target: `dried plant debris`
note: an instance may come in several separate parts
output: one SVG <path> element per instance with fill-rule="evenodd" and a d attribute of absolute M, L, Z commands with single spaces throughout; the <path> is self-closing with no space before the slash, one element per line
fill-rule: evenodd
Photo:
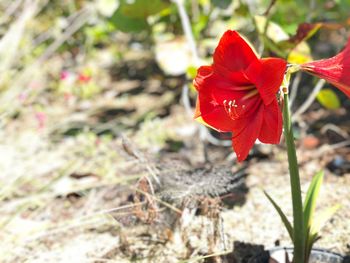
<path fill-rule="evenodd" d="M 223 166 L 213 166 L 194 169 L 188 167 L 186 163 L 182 163 L 178 161 L 170 162 L 156 166 L 142 154 L 124 135 L 122 142 L 123 147 L 126 153 L 136 159 L 145 166 L 150 175 L 151 180 L 144 178 L 142 183 L 141 190 L 150 190 L 152 194 L 156 192 L 156 196 L 165 202 L 167 202 L 178 205 L 183 203 L 185 199 L 196 196 L 217 197 L 223 196 L 234 193 L 238 189 L 244 184 L 246 174 L 245 167 L 233 172 L 231 168 Z M 149 189 L 145 189 L 147 183 L 148 184 Z"/>
<path fill-rule="evenodd" d="M 182 203 L 186 199 L 197 196 L 218 197 L 234 193 L 236 189 L 237 189 L 244 184 L 245 173 L 245 169 L 240 170 L 235 173 L 232 173 L 231 169 L 227 167 L 209 167 L 211 168 L 206 168 L 175 170 L 164 171 L 159 178 L 160 180 L 160 184 L 156 191 L 157 195 L 164 201 L 177 204 Z"/>

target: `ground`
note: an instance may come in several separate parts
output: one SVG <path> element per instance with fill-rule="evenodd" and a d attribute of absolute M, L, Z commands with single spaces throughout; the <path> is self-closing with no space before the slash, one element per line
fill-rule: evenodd
<path fill-rule="evenodd" d="M 204 145 L 198 137 L 199 126 L 186 112 L 184 108 L 175 101 L 167 107 L 167 115 L 143 123 L 137 128 L 114 135 L 97 135 L 92 131 L 102 124 L 95 122 L 89 130 L 83 131 L 77 136 L 56 137 L 56 131 L 39 130 L 29 117 L 24 116 L 14 120 L 1 133 L 2 172 L 1 216 L 2 262 L 106 262 L 129 262 L 133 260 L 144 262 L 172 262 L 203 261 L 206 256 L 225 255 L 233 251 L 233 242 L 243 242 L 270 248 L 277 245 L 291 246 L 288 236 L 278 216 L 264 195 L 263 189 L 273 196 L 290 216 L 291 210 L 288 170 L 285 149 L 282 142 L 279 146 L 258 144 L 252 152 L 249 160 L 242 164 L 236 163 L 231 147 L 207 145 L 209 160 L 205 160 L 203 152 Z M 319 201 L 319 210 L 339 203 L 341 207 L 334 217 L 327 223 L 316 246 L 343 254 L 349 253 L 350 229 L 348 222 L 350 208 L 349 195 L 349 170 L 339 171 L 332 167 L 335 158 L 345 160 L 349 157 L 349 147 L 329 143 L 334 136 L 331 130 L 330 135 L 320 133 L 319 146 L 308 145 L 308 141 L 298 140 L 298 155 L 301 165 L 302 187 L 304 191 L 315 173 L 324 167 L 326 175 Z M 224 191 L 229 197 L 221 201 L 205 203 L 205 194 L 183 194 L 191 200 L 199 198 L 195 205 L 183 198 L 177 203 L 170 198 L 170 203 L 166 203 L 156 188 L 155 198 L 145 207 L 144 191 L 150 192 L 149 183 L 155 184 L 153 176 L 173 178 L 174 187 L 182 187 L 204 188 L 209 185 L 205 181 L 200 185 L 198 179 L 185 183 L 185 179 L 200 169 L 208 170 L 202 177 L 211 177 L 220 171 L 225 171 L 227 178 L 233 177 L 240 168 L 246 173 L 237 184 Z M 149 95 L 146 87 L 139 87 L 143 94 L 132 94 L 132 90 L 126 90 L 128 102 L 133 113 L 144 110 L 144 104 L 130 104 L 134 100 L 142 98 L 160 100 L 158 104 L 147 103 L 156 110 L 165 94 Z M 83 110 L 79 113 L 84 121 L 92 123 L 97 113 L 104 118 L 109 111 L 118 112 L 118 106 L 125 98 L 116 99 L 110 106 L 106 97 L 102 108 L 91 110 L 92 115 Z M 317 122 L 322 123 L 325 115 L 339 119 L 347 113 L 341 110 L 328 114 L 326 110 L 319 109 L 305 115 L 304 119 L 312 120 L 308 126 L 318 126 Z M 114 123 L 116 128 L 132 116 L 127 113 L 115 113 L 106 124 Z M 72 123 L 72 109 L 66 107 L 59 117 L 49 115 L 48 120 L 55 122 L 54 118 L 65 119 L 68 128 Z M 132 85 L 123 81 L 114 87 Z M 173 196 L 171 182 L 166 189 Z M 198 208 L 204 203 L 209 209 Z M 222 191 L 223 186 L 219 184 L 217 191 Z M 313 120 L 311 114 L 320 116 Z M 209 212 L 218 209 L 217 214 Z"/>
<path fill-rule="evenodd" d="M 292 214 L 287 156 L 283 136 L 279 145 L 265 145 L 257 142 L 246 161 L 238 163 L 231 147 L 230 134 L 217 134 L 192 119 L 197 94 L 191 84 L 196 70 L 187 49 L 187 40 L 176 7 L 165 0 L 167 9 L 159 16 L 144 17 L 147 31 L 124 33 L 122 28 L 111 26 L 108 1 L 4 1 L 0 3 L 0 216 L 0 262 L 225 262 L 244 263 L 252 255 L 277 246 L 292 246 L 278 215 L 264 194 L 264 190 L 274 198 L 290 218 Z M 231 27 L 250 37 L 258 51 L 269 56 L 285 55 L 290 51 L 285 36 L 300 44 L 293 55 L 300 60 L 336 54 L 346 42 L 346 1 L 329 1 L 321 8 L 312 0 L 307 8 L 295 6 L 294 1 L 283 1 L 282 5 L 274 6 L 278 1 L 254 5 L 253 1 L 193 1 L 185 7 L 190 16 L 201 63 L 209 64 L 220 33 Z M 327 101 L 313 99 L 305 104 L 317 83 L 313 77 L 298 73 L 291 79 L 291 94 L 297 94 L 293 101 L 294 125 L 302 188 L 304 195 L 313 176 L 322 169 L 326 172 L 318 204 L 318 211 L 340 204 L 336 214 L 326 223 L 316 247 L 350 256 L 350 104 L 348 98 L 329 84 L 324 85 L 338 99 Z M 339 15 L 334 23 L 322 23 L 323 29 L 308 42 L 315 24 L 307 25 L 296 35 L 298 24 L 307 21 L 316 22 L 322 17 L 328 21 Z M 132 16 L 124 26 L 136 26 L 129 21 L 139 23 L 145 7 L 143 1 L 136 1 L 136 12 L 129 12 Z M 277 22 L 261 31 L 254 24 L 269 20 Z M 298 11 L 292 26 L 290 10 Z M 101 11 L 93 4 L 108 3 Z M 301 6 L 309 1 L 300 1 Z"/>

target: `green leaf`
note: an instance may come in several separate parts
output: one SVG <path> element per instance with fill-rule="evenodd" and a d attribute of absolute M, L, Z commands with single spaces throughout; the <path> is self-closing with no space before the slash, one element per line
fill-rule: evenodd
<path fill-rule="evenodd" d="M 200 33 L 206 28 L 208 27 L 209 17 L 210 16 L 201 14 L 199 17 L 198 21 L 195 23 L 194 23 L 192 27 L 193 31 L 195 37 L 198 38 L 200 37 Z"/>
<path fill-rule="evenodd" d="M 338 211 L 341 206 L 338 203 L 337 205 L 330 207 L 322 211 L 317 217 L 311 227 L 310 233 L 313 235 L 318 233 L 329 219 Z"/>
<path fill-rule="evenodd" d="M 154 15 L 158 13 L 169 6 L 169 5 L 166 1 L 158 0 L 150 0 L 152 1 L 140 0 L 126 1 L 124 0 L 122 3 L 120 8 L 122 13 L 126 16 L 131 18 L 140 19 L 145 19 L 149 16 Z"/>
<path fill-rule="evenodd" d="M 278 213 L 287 230 L 292 241 L 294 240 L 293 237 L 293 228 L 291 224 L 285 215 L 282 210 L 272 198 L 268 193 L 264 191 L 264 193 L 269 200 L 272 204 Z"/>
<path fill-rule="evenodd" d="M 317 95 L 317 99 L 321 105 L 327 108 L 328 109 L 338 109 L 341 105 L 340 101 L 338 97 L 334 91 L 330 89 L 322 89 Z"/>
<path fill-rule="evenodd" d="M 229 7 L 232 2 L 232 0 L 211 0 L 212 5 L 221 9 L 227 9 Z"/>
<path fill-rule="evenodd" d="M 313 178 L 308 189 L 307 193 L 305 198 L 303 211 L 304 217 L 304 228 L 305 234 L 308 234 L 312 224 L 312 220 L 313 216 L 316 206 L 316 202 L 323 179 L 324 173 L 323 171 L 319 171 Z"/>
<path fill-rule="evenodd" d="M 265 16 L 260 16 L 256 15 L 258 16 L 254 16 L 255 21 L 258 30 L 261 35 L 266 35 L 271 40 L 276 43 L 290 39 L 289 38 L 289 36 L 285 32 L 278 24 L 268 20 Z"/>
<path fill-rule="evenodd" d="M 312 248 L 313 243 L 316 241 L 317 233 L 313 235 L 310 231 L 312 224 L 313 217 L 315 210 L 316 206 L 316 202 L 323 180 L 324 172 L 320 170 L 313 178 L 308 189 L 305 199 L 304 204 L 303 210 L 304 220 L 304 229 L 306 246 L 305 249 L 306 256 L 308 257 Z"/>
<path fill-rule="evenodd" d="M 306 242 L 306 246 L 305 250 L 306 256 L 305 258 L 306 260 L 309 259 L 311 252 L 312 248 L 314 244 L 320 237 L 317 233 L 313 234 L 312 234 L 308 236 L 308 240 Z"/>
<path fill-rule="evenodd" d="M 311 228 L 308 233 L 308 237 L 306 241 L 306 250 L 305 248 L 306 257 L 304 258 L 308 259 L 310 255 L 311 250 L 314 244 L 320 237 L 319 232 L 320 230 L 324 225 L 336 212 L 340 207 L 340 205 L 336 205 L 334 206 L 329 208 L 320 213 L 317 218 L 311 226 Z"/>
<path fill-rule="evenodd" d="M 192 65 L 191 65 L 187 68 L 186 73 L 187 77 L 190 79 L 194 79 L 196 77 L 197 73 L 197 67 L 196 67 Z"/>
<path fill-rule="evenodd" d="M 148 24 L 146 20 L 144 19 L 131 18 L 127 16 L 126 16 L 122 13 L 120 8 L 118 8 L 118 9 L 109 20 L 115 28 L 120 30 L 124 32 L 139 32 L 148 28 Z"/>
<path fill-rule="evenodd" d="M 287 60 L 289 63 L 296 64 L 301 64 L 309 62 L 313 60 L 312 55 L 311 57 L 311 52 L 310 48 L 306 42 L 302 42 L 292 49 L 288 56 Z"/>

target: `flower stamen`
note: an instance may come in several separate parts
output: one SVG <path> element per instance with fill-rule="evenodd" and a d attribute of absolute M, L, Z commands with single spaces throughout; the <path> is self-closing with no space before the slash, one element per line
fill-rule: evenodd
<path fill-rule="evenodd" d="M 242 99 L 242 100 L 246 100 L 258 94 L 258 90 L 256 89 L 255 89 L 251 91 L 246 94 Z"/>
<path fill-rule="evenodd" d="M 239 117 L 239 115 L 237 111 L 238 105 L 236 104 L 236 100 L 228 100 L 230 101 L 224 100 L 223 103 L 224 108 L 229 117 L 233 120 L 238 119 Z M 245 104 L 244 107 L 245 109 Z"/>

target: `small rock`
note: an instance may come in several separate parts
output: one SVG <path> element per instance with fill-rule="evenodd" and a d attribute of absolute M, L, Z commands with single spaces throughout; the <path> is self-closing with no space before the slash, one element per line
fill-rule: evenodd
<path fill-rule="evenodd" d="M 302 146 L 307 149 L 311 150 L 316 148 L 319 145 L 320 141 L 319 139 L 312 135 L 309 135 L 305 137 L 302 141 Z"/>

